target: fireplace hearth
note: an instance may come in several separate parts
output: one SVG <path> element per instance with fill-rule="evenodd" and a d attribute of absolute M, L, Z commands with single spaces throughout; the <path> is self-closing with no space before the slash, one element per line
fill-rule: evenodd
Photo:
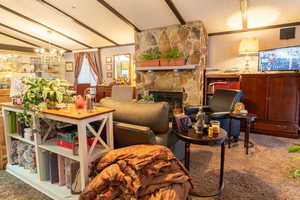
<path fill-rule="evenodd" d="M 154 97 L 154 101 L 157 102 L 163 102 L 161 101 L 168 102 L 169 104 L 170 110 L 169 114 L 169 118 L 172 119 L 173 113 L 173 109 L 176 108 L 182 108 L 183 104 L 183 92 L 175 91 L 149 91 L 149 95 L 151 95 Z"/>

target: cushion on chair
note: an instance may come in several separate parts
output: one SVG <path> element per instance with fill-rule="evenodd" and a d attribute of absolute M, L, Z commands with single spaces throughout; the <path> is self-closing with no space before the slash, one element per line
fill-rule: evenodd
<path fill-rule="evenodd" d="M 167 132 L 169 129 L 169 123 L 168 118 L 169 108 L 168 103 L 164 102 L 152 103 L 145 103 L 145 104 L 133 102 L 129 102 L 114 100 L 110 98 L 105 98 L 101 100 L 99 105 L 106 107 L 113 108 L 116 110 L 113 114 L 114 121 L 122 122 L 132 124 L 149 127 L 155 134 L 161 134 Z"/>

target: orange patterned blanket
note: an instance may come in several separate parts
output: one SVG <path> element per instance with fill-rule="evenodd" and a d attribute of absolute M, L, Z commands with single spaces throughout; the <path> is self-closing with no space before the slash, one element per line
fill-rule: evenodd
<path fill-rule="evenodd" d="M 114 150 L 106 154 L 99 162 L 97 168 L 98 175 L 93 179 L 80 196 L 80 200 L 110 200 L 114 199 L 125 200 L 182 200 L 186 199 L 192 186 L 189 174 L 183 165 L 178 161 L 170 150 L 164 146 L 154 145 L 136 145 Z"/>

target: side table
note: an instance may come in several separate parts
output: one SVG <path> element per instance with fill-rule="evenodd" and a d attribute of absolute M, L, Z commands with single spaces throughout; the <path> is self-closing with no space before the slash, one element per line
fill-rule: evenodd
<path fill-rule="evenodd" d="M 230 149 L 231 139 L 231 123 L 232 119 L 236 119 L 241 121 L 245 121 L 246 129 L 245 133 L 244 146 L 246 149 L 246 154 L 248 155 L 249 144 L 250 142 L 253 147 L 253 142 L 252 144 L 249 140 L 249 138 L 251 127 L 251 123 L 256 121 L 256 115 L 251 113 L 245 114 L 231 113 L 230 116 L 230 127 L 228 135 L 229 139 L 228 142 L 228 146 Z"/>
<path fill-rule="evenodd" d="M 214 194 L 208 195 L 203 195 L 193 192 L 189 194 L 199 197 L 209 197 L 216 196 L 220 194 L 223 188 L 224 184 L 224 171 L 225 151 L 225 145 L 227 138 L 227 133 L 224 129 L 220 128 L 220 132 L 218 136 L 212 137 L 208 137 L 206 133 L 201 134 L 197 134 L 194 129 L 190 129 L 186 132 L 178 132 L 174 131 L 177 137 L 185 142 L 185 165 L 188 170 L 189 170 L 190 155 L 190 144 L 207 145 L 215 145 L 220 144 L 221 146 L 221 153 L 220 170 L 220 174 L 218 191 Z"/>

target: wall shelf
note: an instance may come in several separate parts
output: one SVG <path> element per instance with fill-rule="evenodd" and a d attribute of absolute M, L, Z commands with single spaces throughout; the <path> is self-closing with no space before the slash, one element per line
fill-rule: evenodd
<path fill-rule="evenodd" d="M 141 67 L 136 67 L 136 71 L 159 71 L 176 70 L 192 70 L 196 68 L 196 65 L 185 65 L 181 66 L 157 66 Z"/>

